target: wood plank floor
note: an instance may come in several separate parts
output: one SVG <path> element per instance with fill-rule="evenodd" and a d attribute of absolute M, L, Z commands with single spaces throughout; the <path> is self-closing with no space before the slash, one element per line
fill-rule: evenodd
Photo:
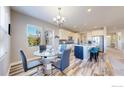
<path fill-rule="evenodd" d="M 112 66 L 113 68 L 114 75 L 119 76 L 124 76 L 124 52 L 121 50 L 114 48 L 110 48 L 107 52 L 108 55 Z"/>
<path fill-rule="evenodd" d="M 66 76 L 109 76 L 113 75 L 112 69 L 109 63 L 102 61 L 100 61 L 101 59 L 99 56 L 99 62 L 84 62 L 78 59 L 75 59 L 73 55 L 71 58 L 70 66 L 66 69 L 65 68 L 64 74 L 65 72 Z M 42 71 L 37 72 L 37 69 L 34 69 L 27 72 L 24 72 L 22 65 L 23 64 L 18 64 L 16 65 L 15 65 L 11 67 L 9 75 L 12 76 L 44 76 L 42 72 Z M 53 72 L 51 76 L 65 76 L 62 73 L 57 70 L 53 70 Z"/>

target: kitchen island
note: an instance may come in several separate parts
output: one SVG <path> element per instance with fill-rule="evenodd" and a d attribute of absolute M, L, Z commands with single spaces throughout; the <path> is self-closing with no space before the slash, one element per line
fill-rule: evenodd
<path fill-rule="evenodd" d="M 75 45 L 74 48 L 74 56 L 77 58 L 87 62 L 90 56 L 90 50 L 93 46 L 94 48 L 94 46 L 86 44 L 82 44 L 84 45 Z"/>

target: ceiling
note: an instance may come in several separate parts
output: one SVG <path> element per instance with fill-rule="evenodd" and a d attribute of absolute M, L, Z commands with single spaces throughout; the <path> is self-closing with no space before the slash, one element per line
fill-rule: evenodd
<path fill-rule="evenodd" d="M 109 30 L 113 30 L 117 29 L 124 28 L 124 7 L 122 6 L 62 6 L 61 14 L 65 17 L 66 21 L 63 26 L 64 28 L 69 29 L 73 31 L 83 32 L 86 31 L 102 27 L 106 26 Z M 12 6 L 11 8 L 14 10 L 30 16 L 40 19 L 55 25 L 55 23 L 53 21 L 53 17 L 57 17 L 56 16 L 58 13 L 58 7 L 52 6 Z M 91 9 L 91 12 L 88 12 L 88 9 Z"/>

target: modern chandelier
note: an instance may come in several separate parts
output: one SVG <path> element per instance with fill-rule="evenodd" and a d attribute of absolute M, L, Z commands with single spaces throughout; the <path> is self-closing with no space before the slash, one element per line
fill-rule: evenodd
<path fill-rule="evenodd" d="M 65 21 L 65 16 L 64 18 L 61 14 L 61 8 L 58 8 L 58 15 L 57 16 L 53 18 L 53 20 L 59 27 L 62 26 Z"/>

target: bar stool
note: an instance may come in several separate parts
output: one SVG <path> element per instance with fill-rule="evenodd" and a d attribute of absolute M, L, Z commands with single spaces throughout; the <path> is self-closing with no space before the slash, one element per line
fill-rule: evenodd
<path fill-rule="evenodd" d="M 91 47 L 90 54 L 90 61 L 92 61 L 93 57 L 97 63 L 99 52 L 99 48 L 95 47 L 93 47 L 92 49 Z"/>

